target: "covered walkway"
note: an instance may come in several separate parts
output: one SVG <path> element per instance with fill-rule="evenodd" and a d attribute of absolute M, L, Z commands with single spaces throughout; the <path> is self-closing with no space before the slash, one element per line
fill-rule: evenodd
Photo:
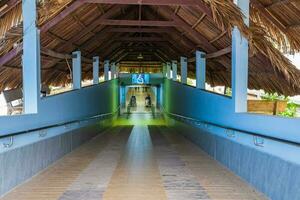
<path fill-rule="evenodd" d="M 0 99 L 0 107 L 5 115 L 0 116 L 0 200 L 7 200 L 166 200 L 245 200 L 262 199 L 283 200 L 300 200 L 300 119 L 292 118 L 295 105 L 288 103 L 288 97 L 300 95 L 300 71 L 284 54 L 300 53 L 300 0 L 64 0 L 0 0 Z M 250 109 L 250 105 L 258 109 Z M 249 94 L 254 90 L 256 94 Z"/>
<path fill-rule="evenodd" d="M 223 167 L 192 143 L 179 134 L 164 126 L 155 126 L 140 125 L 136 126 L 117 126 L 105 132 L 61 159 L 28 181 L 7 194 L 0 200 L 57 200 L 98 200 L 102 199 L 109 200 L 121 199 L 126 200 L 163 200 L 167 199 L 176 200 L 201 200 L 217 200 L 221 199 L 232 200 L 251 200 L 266 199 L 263 195 L 259 193 L 227 169 Z"/>

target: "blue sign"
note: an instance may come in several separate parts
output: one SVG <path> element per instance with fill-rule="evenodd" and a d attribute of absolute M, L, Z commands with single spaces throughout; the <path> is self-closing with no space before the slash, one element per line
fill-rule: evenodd
<path fill-rule="evenodd" d="M 150 84 L 150 75 L 148 74 L 132 74 L 132 84 Z"/>

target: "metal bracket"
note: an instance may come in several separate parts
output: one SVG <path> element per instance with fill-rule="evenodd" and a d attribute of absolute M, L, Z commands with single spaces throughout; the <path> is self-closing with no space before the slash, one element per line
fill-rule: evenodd
<path fill-rule="evenodd" d="M 235 138 L 236 136 L 236 135 L 235 131 L 230 129 L 226 129 L 225 132 L 227 136 L 231 138 Z"/>
<path fill-rule="evenodd" d="M 210 125 L 206 123 L 203 123 L 204 128 L 209 129 L 210 127 Z"/>
<path fill-rule="evenodd" d="M 47 130 L 43 130 L 39 131 L 39 137 L 45 137 L 47 134 Z"/>
<path fill-rule="evenodd" d="M 67 124 L 63 127 L 66 129 L 71 129 L 72 126 L 68 124 Z"/>
<path fill-rule="evenodd" d="M 72 56 L 73 59 L 76 59 L 77 58 L 77 54 L 75 53 L 73 53 Z"/>
<path fill-rule="evenodd" d="M 5 148 L 11 148 L 12 147 L 14 143 L 13 138 L 13 136 L 11 136 L 9 140 L 9 143 L 5 143 L 4 141 L 3 146 Z"/>
<path fill-rule="evenodd" d="M 255 145 L 259 147 L 264 147 L 264 138 L 257 136 L 253 136 L 253 140 Z"/>

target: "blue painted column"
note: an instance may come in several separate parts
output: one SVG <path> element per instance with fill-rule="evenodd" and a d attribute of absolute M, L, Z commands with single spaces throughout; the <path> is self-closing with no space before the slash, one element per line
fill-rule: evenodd
<path fill-rule="evenodd" d="M 36 0 L 23 0 L 22 3 L 23 25 L 23 53 L 22 60 L 23 68 L 22 66 L 23 84 L 24 113 L 27 114 L 34 113 L 38 113 L 39 102 L 40 98 L 40 70 L 41 66 L 40 57 L 40 40 L 39 31 L 37 27 L 37 19 Z"/>
<path fill-rule="evenodd" d="M 81 62 L 81 52 L 79 51 L 77 51 L 72 53 L 72 69 L 73 77 L 72 75 L 73 85 L 73 89 L 80 89 L 81 87 L 81 69 L 82 71 Z"/>
<path fill-rule="evenodd" d="M 160 108 L 161 102 L 161 86 L 159 85 L 160 86 L 156 86 L 156 92 L 157 90 L 156 95 L 156 104 L 157 108 Z"/>
<path fill-rule="evenodd" d="M 205 53 L 200 51 L 196 51 L 196 88 L 203 89 L 205 89 L 206 75 L 206 62 Z"/>
<path fill-rule="evenodd" d="M 120 63 L 116 64 L 116 78 L 119 78 L 120 68 L 119 64 Z"/>
<path fill-rule="evenodd" d="M 127 107 L 126 106 L 126 91 L 125 86 L 121 85 L 120 88 L 120 104 L 122 107 L 123 108 Z"/>
<path fill-rule="evenodd" d="M 171 77 L 171 63 L 169 62 L 167 62 L 166 67 L 167 78 L 170 79 Z"/>
<path fill-rule="evenodd" d="M 177 81 L 177 62 L 178 61 L 174 60 L 172 62 L 172 77 L 173 81 Z"/>
<path fill-rule="evenodd" d="M 181 83 L 186 84 L 187 84 L 187 71 L 188 73 L 187 66 L 188 66 L 187 62 L 187 58 L 186 57 L 182 57 L 180 58 L 181 70 Z"/>
<path fill-rule="evenodd" d="M 232 98 L 234 105 L 235 112 L 247 112 L 247 99 L 248 77 L 248 40 L 243 36 L 237 27 L 234 27 L 232 34 Z M 245 17 L 244 22 L 249 27 L 249 0 L 234 0 L 234 3 L 240 8 L 243 13 Z"/>
<path fill-rule="evenodd" d="M 162 68 L 163 77 L 164 79 L 167 75 L 166 76 L 167 72 L 167 68 L 166 63 L 164 63 L 162 64 L 163 70 Z"/>
<path fill-rule="evenodd" d="M 112 63 L 111 64 L 111 79 L 115 79 L 116 77 L 116 66 L 114 62 Z"/>
<path fill-rule="evenodd" d="M 93 84 L 99 84 L 99 57 L 97 56 L 95 57 L 93 57 Z"/>
<path fill-rule="evenodd" d="M 105 60 L 104 63 L 104 80 L 107 81 L 109 80 L 109 60 Z"/>

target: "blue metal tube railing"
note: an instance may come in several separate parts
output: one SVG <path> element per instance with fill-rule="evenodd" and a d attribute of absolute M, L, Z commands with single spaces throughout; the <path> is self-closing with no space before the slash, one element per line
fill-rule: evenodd
<path fill-rule="evenodd" d="M 119 112 L 120 108 L 120 106 L 119 106 L 116 111 L 109 113 L 101 114 L 89 117 L 84 118 L 82 119 L 69 121 L 67 122 L 59 123 L 51 125 L 39 127 L 39 128 L 30 129 L 23 131 L 16 132 L 3 135 L 0 136 L 0 139 L 24 134 L 36 131 L 39 131 L 47 129 L 52 128 L 63 126 L 64 126 L 75 123 L 79 123 L 83 121 L 91 120 L 96 119 L 104 119 L 114 115 Z"/>
<path fill-rule="evenodd" d="M 291 141 L 290 140 L 286 140 L 279 138 L 268 136 L 261 134 L 245 130 L 234 128 L 218 124 L 206 121 L 193 118 L 177 114 L 168 112 L 161 106 L 162 111 L 169 116 L 170 116 L 173 118 L 178 119 L 181 121 L 186 121 L 196 125 L 204 124 L 214 126 L 220 128 L 222 128 L 228 131 L 234 131 L 243 133 L 254 136 L 264 138 L 273 140 L 299 146 L 300 144 L 300 143 Z M 254 142 L 257 146 L 262 146 L 258 144 L 260 142 L 256 142 L 257 138 L 256 139 L 255 137 Z"/>

